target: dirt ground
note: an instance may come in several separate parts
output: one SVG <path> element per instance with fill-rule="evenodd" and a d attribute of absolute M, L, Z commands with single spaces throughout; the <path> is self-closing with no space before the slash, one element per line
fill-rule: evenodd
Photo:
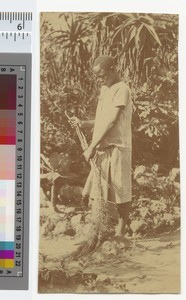
<path fill-rule="evenodd" d="M 65 263 L 64 258 L 68 248 L 72 251 L 77 247 L 74 237 L 65 235 L 64 236 L 51 239 L 42 237 L 40 241 L 40 259 L 39 282 L 39 292 L 42 293 L 106 293 L 180 293 L 180 233 L 178 230 L 171 233 L 163 234 L 158 237 L 148 237 L 135 239 L 130 237 L 131 245 L 127 248 L 123 239 L 111 239 L 106 241 L 92 254 L 78 261 L 72 261 Z"/>

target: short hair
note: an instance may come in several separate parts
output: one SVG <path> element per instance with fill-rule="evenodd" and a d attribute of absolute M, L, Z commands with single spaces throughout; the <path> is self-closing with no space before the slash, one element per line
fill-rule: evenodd
<path fill-rule="evenodd" d="M 111 57 L 107 55 L 102 55 L 98 57 L 97 57 L 94 62 L 94 65 L 93 66 L 95 67 L 99 65 L 101 69 L 106 70 L 108 70 L 114 67 L 115 65 L 114 59 Z"/>

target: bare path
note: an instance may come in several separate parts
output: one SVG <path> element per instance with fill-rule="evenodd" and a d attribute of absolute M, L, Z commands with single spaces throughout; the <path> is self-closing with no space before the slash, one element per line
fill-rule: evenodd
<path fill-rule="evenodd" d="M 158 237 L 148 238 L 142 238 L 137 241 L 136 246 L 129 249 L 125 249 L 124 244 L 120 241 L 106 241 L 87 261 L 73 262 L 68 265 L 68 276 L 74 276 L 74 274 L 85 274 L 71 284 L 64 286 L 50 282 L 41 283 L 38 291 L 48 293 L 56 292 L 61 293 L 65 292 L 114 293 L 179 293 L 180 289 L 180 236 L 179 231 L 176 232 L 162 235 Z M 50 270 L 56 270 L 56 267 L 60 267 L 60 261 L 65 253 L 65 245 L 70 247 L 72 251 L 75 247 L 73 238 L 65 237 L 63 239 L 57 240 L 46 240 L 42 239 L 40 246 L 40 252 L 46 254 L 45 267 Z M 90 277 L 88 281 L 86 277 Z"/>

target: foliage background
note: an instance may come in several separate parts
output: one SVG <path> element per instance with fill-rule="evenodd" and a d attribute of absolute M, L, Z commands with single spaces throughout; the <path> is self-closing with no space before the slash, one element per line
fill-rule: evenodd
<path fill-rule="evenodd" d="M 89 169 L 82 156 L 82 151 L 74 131 L 70 127 L 64 113 L 65 109 L 69 110 L 80 118 L 85 119 L 90 119 L 94 118 L 99 90 L 99 85 L 94 78 L 91 67 L 96 56 L 103 54 L 107 54 L 114 57 L 118 71 L 123 79 L 131 87 L 133 102 L 133 119 L 132 123 L 133 135 L 133 195 L 135 212 L 132 217 L 144 219 L 147 225 L 145 231 L 150 224 L 155 227 L 173 224 L 175 213 L 175 207 L 179 207 L 179 149 L 178 126 L 178 15 L 160 14 L 88 13 L 45 13 L 41 19 L 41 152 L 47 157 L 57 151 L 63 158 L 56 169 L 62 174 L 71 172 L 77 174 L 79 178 L 79 185 L 83 185 Z M 85 133 L 89 142 L 92 134 L 88 131 Z M 153 209 L 151 205 L 153 200 L 157 202 Z M 141 206 L 143 208 L 143 212 L 139 211 Z M 147 206 L 146 215 L 144 210 Z"/>

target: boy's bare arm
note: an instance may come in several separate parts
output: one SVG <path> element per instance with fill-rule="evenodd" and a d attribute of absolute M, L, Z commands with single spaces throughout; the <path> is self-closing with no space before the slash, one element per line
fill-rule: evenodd
<path fill-rule="evenodd" d="M 86 120 L 82 121 L 81 119 L 80 124 L 80 126 L 81 128 L 92 127 L 94 126 L 95 120 Z"/>
<path fill-rule="evenodd" d="M 94 137 L 89 147 L 85 151 L 83 155 L 87 161 L 93 157 L 95 153 L 95 149 L 98 144 L 99 144 L 101 140 L 105 135 L 108 131 L 110 129 L 114 126 L 118 117 L 119 113 L 120 113 L 122 108 L 120 107 L 115 107 L 112 111 L 112 115 L 111 113 L 107 122 L 101 126 L 100 125 L 100 129 Z"/>
<path fill-rule="evenodd" d="M 80 119 L 76 117 L 73 117 L 69 119 L 69 123 L 70 123 L 72 127 L 76 127 L 77 125 L 81 128 L 92 127 L 94 126 L 94 120 L 80 120 Z"/>

